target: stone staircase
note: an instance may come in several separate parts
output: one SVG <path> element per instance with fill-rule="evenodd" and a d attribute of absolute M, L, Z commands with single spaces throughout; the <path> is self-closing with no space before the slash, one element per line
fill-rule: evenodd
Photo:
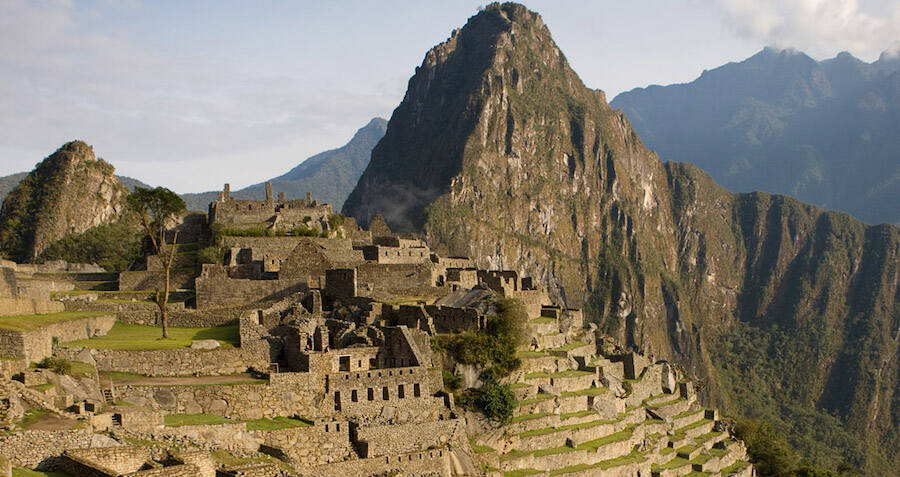
<path fill-rule="evenodd" d="M 561 332 L 557 321 L 543 317 L 529 321 L 531 349 L 519 352 L 523 365 L 512 377 L 511 388 L 518 402 L 512 421 L 505 427 L 503 437 L 476 444 L 476 452 L 492 476 L 558 475 L 671 476 L 691 475 L 716 476 L 755 476 L 753 467 L 748 463 L 745 447 L 725 431 L 715 411 L 700 408 L 689 382 L 676 387 L 675 392 L 663 392 L 662 365 L 650 364 L 636 380 L 614 375 L 623 367 L 605 359 L 595 359 L 596 347 L 589 338 Z M 602 383 L 621 380 L 626 393 L 618 395 Z"/>

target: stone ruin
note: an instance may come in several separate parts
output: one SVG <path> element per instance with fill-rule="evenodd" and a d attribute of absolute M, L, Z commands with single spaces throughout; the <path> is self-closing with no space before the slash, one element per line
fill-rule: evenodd
<path fill-rule="evenodd" d="M 114 321 L 152 325 L 152 310 L 136 299 L 106 302 L 104 293 L 128 296 L 140 290 L 80 290 L 87 283 L 117 283 L 102 272 L 41 274 L 5 266 L 0 299 L 38 293 L 51 307 L 92 314 L 25 332 L 0 329 L 0 366 L 0 417 L 12 431 L 0 437 L 0 477 L 13 467 L 55 469 L 74 475 L 122 476 L 391 475 L 568 475 L 674 476 L 703 471 L 704 475 L 755 475 L 742 443 L 734 438 L 715 410 L 701 407 L 689 378 L 666 361 L 657 362 L 620 347 L 585 322 L 581 311 L 552 303 L 543 285 L 512 270 L 482 270 L 470 258 L 440 256 L 418 237 L 395 234 L 378 218 L 364 231 L 348 218 L 325 236 L 220 236 L 225 252 L 220 263 L 204 264 L 195 281 L 194 298 L 171 309 L 172 326 L 237 326 L 237 341 L 233 347 L 207 346 L 138 350 L 95 349 L 66 343 L 108 333 Z M 444 385 L 444 373 L 456 374 L 468 388 L 480 385 L 479 370 L 457 363 L 451 368 L 431 347 L 436 335 L 483 331 L 499 298 L 520 300 L 527 314 L 528 338 L 518 353 L 523 365 L 505 380 L 517 399 L 513 420 L 502 427 L 460 407 Z M 312 200 L 274 201 L 269 187 L 266 201 L 240 201 L 230 198 L 227 188 L 210 207 L 209 220 L 196 219 L 193 238 L 210 240 L 215 223 L 232 227 L 264 222 L 290 224 L 309 216 L 329 231 L 330 206 Z M 77 379 L 45 369 L 28 370 L 28 364 L 48 356 L 91 365 L 97 375 Z M 25 409 L 35 409 L 77 424 L 63 430 L 20 429 Z M 92 300 L 71 298 L 94 293 Z M 216 422 L 192 421 L 196 415 Z"/>

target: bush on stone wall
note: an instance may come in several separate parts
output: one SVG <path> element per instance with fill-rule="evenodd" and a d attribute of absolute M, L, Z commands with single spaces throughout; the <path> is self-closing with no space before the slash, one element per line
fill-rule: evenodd
<path fill-rule="evenodd" d="M 448 351 L 457 362 L 481 367 L 485 378 L 495 380 L 507 376 L 521 365 L 521 361 L 516 355 L 516 348 L 526 340 L 526 328 L 527 314 L 523 305 L 516 299 L 502 299 L 495 302 L 496 315 L 488 316 L 486 328 L 478 333 L 469 331 L 457 334 L 438 336 L 433 342 L 437 349 Z"/>
<path fill-rule="evenodd" d="M 516 399 L 508 384 L 500 384 L 493 380 L 488 380 L 480 389 L 469 389 L 459 395 L 458 402 L 464 408 L 477 410 L 482 412 L 485 416 L 492 420 L 505 425 L 509 423 L 513 415 L 516 405 Z"/>
<path fill-rule="evenodd" d="M 67 375 L 71 373 L 72 365 L 68 360 L 51 357 L 46 357 L 37 364 L 38 368 L 48 369 L 58 374 Z"/>
<path fill-rule="evenodd" d="M 71 263 L 95 263 L 108 271 L 118 271 L 125 270 L 135 261 L 141 257 L 142 237 L 136 219 L 130 215 L 124 215 L 121 219 L 115 222 L 94 227 L 80 234 L 70 235 L 50 245 L 38 258 L 39 262 L 51 260 L 64 260 Z"/>

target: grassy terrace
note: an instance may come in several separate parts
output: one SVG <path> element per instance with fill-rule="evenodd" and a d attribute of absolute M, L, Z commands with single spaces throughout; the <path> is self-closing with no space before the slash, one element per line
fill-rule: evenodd
<path fill-rule="evenodd" d="M 616 467 L 642 462 L 647 458 L 640 452 L 633 450 L 630 454 L 592 464 L 580 464 L 551 471 L 549 473 L 551 476 L 562 475 L 570 473 L 593 469 L 606 470 Z"/>
<path fill-rule="evenodd" d="M 599 419 L 597 420 L 574 424 L 530 430 L 518 434 L 520 438 L 551 434 L 571 430 L 577 430 L 589 428 L 605 424 L 611 424 L 617 422 L 616 420 L 609 420 Z"/>
<path fill-rule="evenodd" d="M 18 331 L 23 332 L 31 331 L 57 323 L 66 322 L 89 317 L 102 316 L 107 314 L 102 312 L 72 311 L 59 312 L 59 313 L 11 316 L 0 317 L 0 330 Z"/>
<path fill-rule="evenodd" d="M 247 430 L 264 431 L 278 430 L 281 429 L 312 426 L 310 422 L 303 420 L 284 417 L 267 418 L 243 421 L 229 419 L 221 416 L 206 414 L 169 414 L 164 417 L 164 422 L 167 427 L 176 427 L 192 425 L 208 425 L 231 424 L 245 422 Z"/>
<path fill-rule="evenodd" d="M 239 343 L 238 325 L 228 325 L 206 328 L 187 328 L 169 327 L 169 339 L 161 339 L 161 331 L 160 327 L 128 324 L 117 322 L 107 335 L 65 343 L 66 346 L 100 349 L 125 350 L 151 350 L 185 348 L 190 346 L 192 340 L 211 339 L 217 340 L 223 348 L 237 347 Z"/>
<path fill-rule="evenodd" d="M 540 393 L 533 398 L 526 399 L 518 402 L 517 405 L 522 406 L 533 404 L 546 400 L 555 398 L 552 394 Z"/>
<path fill-rule="evenodd" d="M 539 412 L 541 413 L 536 413 L 523 415 L 514 417 L 511 420 L 511 422 L 520 422 L 538 419 L 548 416 L 551 413 L 547 412 Z"/>
<path fill-rule="evenodd" d="M 713 420 L 703 418 L 697 421 L 681 428 L 675 430 L 673 438 L 677 440 L 678 438 L 683 437 L 685 433 L 689 430 L 696 428 L 709 423 Z"/>
<path fill-rule="evenodd" d="M 608 392 L 608 388 L 602 387 L 595 387 L 572 391 L 564 391 L 561 393 L 561 397 L 582 396 L 596 396 L 604 394 Z"/>
<path fill-rule="evenodd" d="M 597 414 L 595 411 L 589 410 L 584 410 L 568 413 L 560 414 L 560 420 L 566 420 L 571 418 L 575 418 L 584 417 L 592 415 Z"/>
<path fill-rule="evenodd" d="M 738 461 L 733 464 L 721 470 L 720 472 L 722 476 L 726 476 L 731 475 L 737 473 L 745 468 L 751 464 L 745 461 Z"/>
<path fill-rule="evenodd" d="M 544 357 L 549 356 L 546 352 L 542 351 L 518 351 L 516 354 L 517 357 L 524 359 L 531 359 Z"/>
<path fill-rule="evenodd" d="M 28 469 L 16 467 L 12 469 L 12 477 L 72 477 L 70 474 L 58 471 L 45 472 L 43 471 L 36 471 Z"/>
<path fill-rule="evenodd" d="M 704 412 L 704 410 L 702 409 L 699 409 L 695 410 L 688 410 L 680 413 L 672 417 L 672 419 L 678 419 L 686 417 Z"/>
<path fill-rule="evenodd" d="M 524 376 L 526 380 L 530 379 L 551 378 L 559 379 L 562 378 L 571 378 L 594 374 L 588 371 L 572 370 L 565 370 L 552 373 L 541 372 L 529 373 Z"/>
<path fill-rule="evenodd" d="M 678 468 L 691 464 L 688 460 L 680 457 L 676 457 L 671 460 L 661 465 L 656 464 L 652 466 L 652 471 L 655 472 L 663 470 L 669 470 Z"/>

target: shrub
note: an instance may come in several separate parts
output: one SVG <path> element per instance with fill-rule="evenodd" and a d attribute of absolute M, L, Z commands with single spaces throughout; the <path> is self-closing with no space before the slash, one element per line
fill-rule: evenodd
<path fill-rule="evenodd" d="M 199 263 L 204 264 L 221 264 L 223 260 L 224 250 L 218 246 L 208 246 L 210 247 L 205 247 L 199 250 L 197 258 Z"/>
<path fill-rule="evenodd" d="M 511 420 L 516 404 L 516 400 L 514 395 L 509 386 L 505 384 L 499 384 L 495 381 L 489 379 L 484 386 L 476 392 L 474 401 L 475 405 L 490 419 L 506 425 Z"/>
<path fill-rule="evenodd" d="M 335 229 L 343 225 L 346 219 L 344 215 L 337 213 L 339 214 L 330 214 L 327 220 L 330 228 Z"/>
<path fill-rule="evenodd" d="M 319 236 L 319 232 L 317 229 L 305 226 L 306 225 L 297 225 L 292 231 L 292 235 L 297 236 L 315 237 Z"/>
<path fill-rule="evenodd" d="M 37 367 L 50 370 L 58 374 L 67 375 L 71 373 L 72 366 L 70 362 L 66 360 L 52 357 L 46 357 L 38 363 Z"/>
<path fill-rule="evenodd" d="M 442 370 L 443 384 L 445 389 L 451 392 L 454 392 L 460 389 L 462 385 L 462 378 L 458 376 L 447 370 Z"/>
<path fill-rule="evenodd" d="M 73 263 L 95 263 L 109 271 L 119 271 L 127 269 L 131 263 L 141 258 L 142 236 L 135 218 L 127 215 L 115 222 L 94 227 L 80 234 L 67 236 L 49 246 L 40 256 L 38 261 L 57 260 L 63 260 Z"/>

